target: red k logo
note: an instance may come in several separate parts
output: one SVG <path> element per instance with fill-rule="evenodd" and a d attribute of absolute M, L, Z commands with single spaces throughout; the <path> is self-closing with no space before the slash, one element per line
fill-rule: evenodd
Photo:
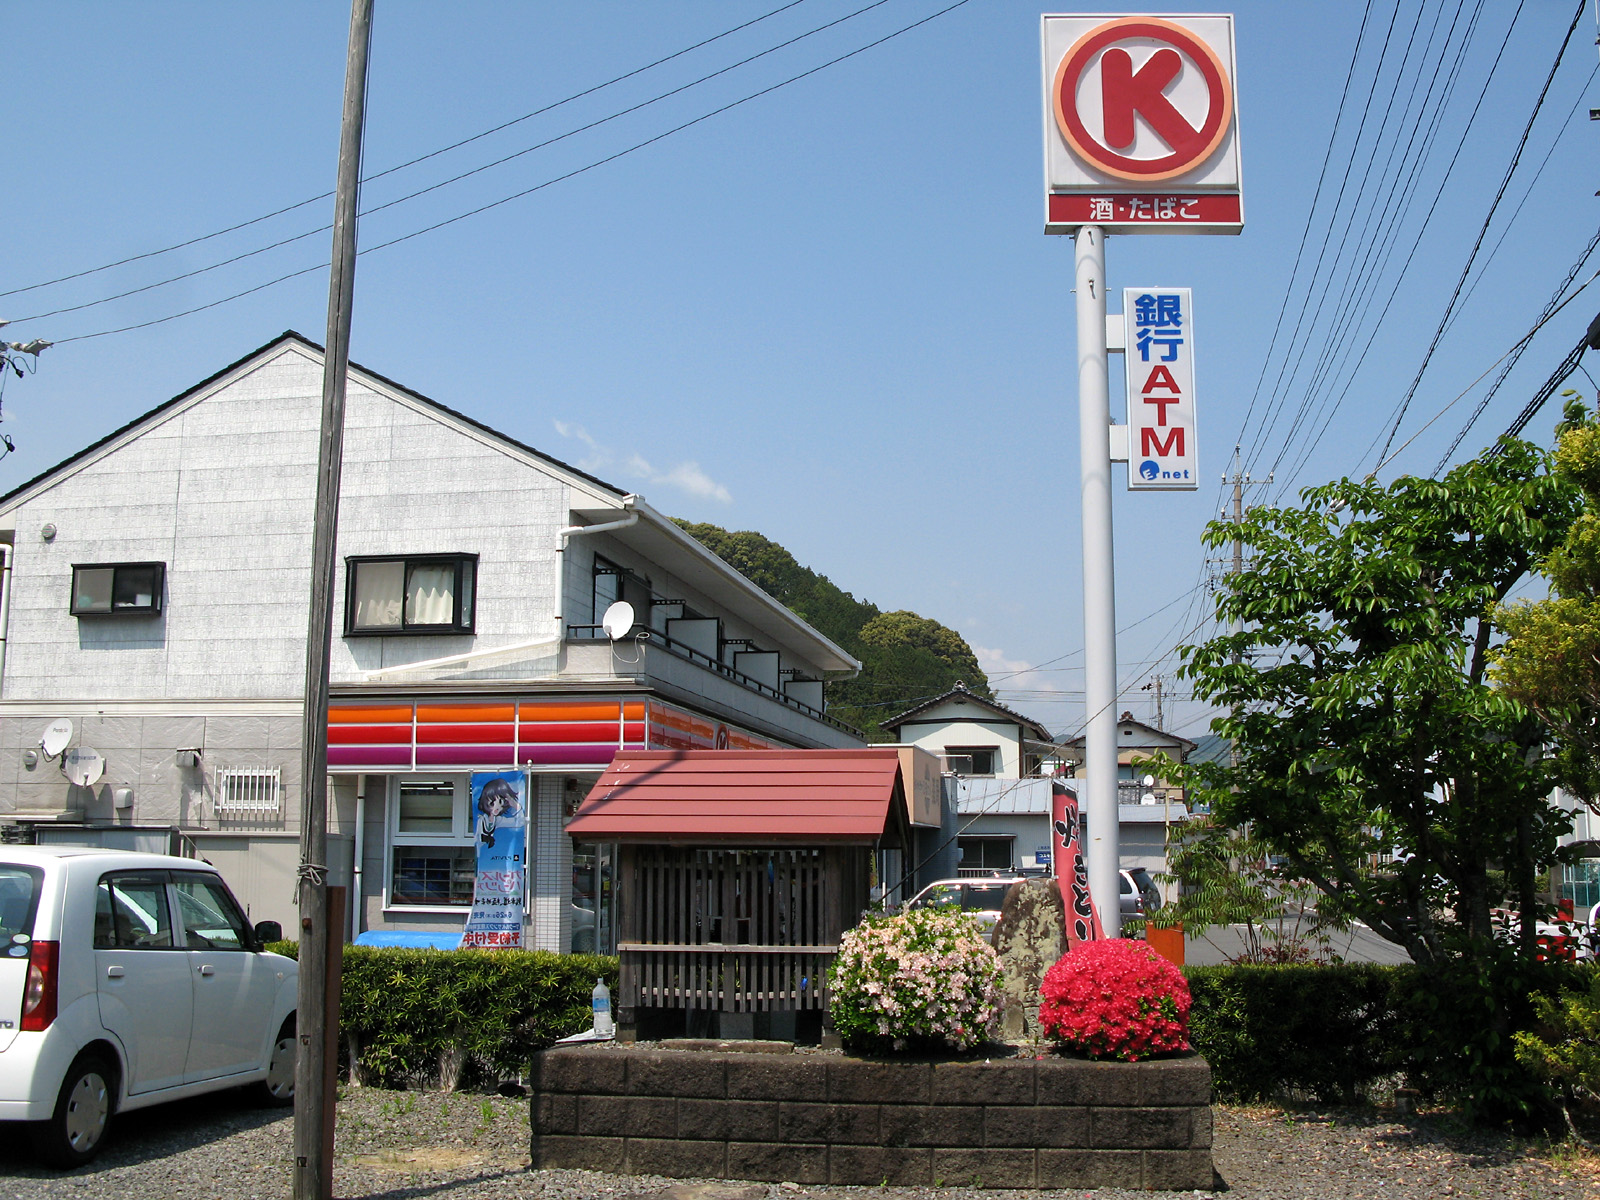
<path fill-rule="evenodd" d="M 1232 118 L 1231 84 L 1215 54 L 1205 43 L 1174 23 L 1149 17 L 1130 17 L 1107 22 L 1082 37 L 1063 58 L 1055 79 L 1054 104 L 1058 126 L 1076 154 L 1094 168 L 1118 179 L 1160 181 L 1187 173 L 1202 164 L 1225 138 Z M 1176 106 L 1168 94 L 1187 77 L 1197 78 L 1205 99 L 1203 117 L 1197 127 Z M 1141 120 L 1165 146 L 1135 155 Z M 1157 47 L 1136 67 L 1131 47 L 1145 55 L 1153 41 Z M 1098 67 L 1099 88 L 1092 85 L 1092 72 Z"/>

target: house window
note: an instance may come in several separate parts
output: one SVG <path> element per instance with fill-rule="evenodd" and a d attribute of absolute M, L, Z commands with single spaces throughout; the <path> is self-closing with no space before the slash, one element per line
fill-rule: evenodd
<path fill-rule="evenodd" d="M 391 853 L 388 903 L 390 907 L 467 908 L 471 906 L 476 868 L 476 852 L 465 777 L 440 777 L 398 778 L 393 787 L 389 826 Z"/>
<path fill-rule="evenodd" d="M 649 581 L 627 569 L 596 555 L 593 567 L 593 591 L 592 620 L 596 623 L 600 622 L 609 606 L 619 600 L 627 601 L 633 607 L 638 623 L 649 623 L 651 616 L 651 590 Z"/>
<path fill-rule="evenodd" d="M 213 807 L 218 816 L 236 816 L 270 814 L 275 815 L 280 811 L 280 769 L 265 767 L 228 767 L 217 770 Z"/>
<path fill-rule="evenodd" d="M 74 564 L 70 613 L 78 616 L 156 614 L 161 613 L 165 563 L 92 564 Z"/>
<path fill-rule="evenodd" d="M 347 558 L 346 636 L 474 632 L 474 599 L 477 558 L 474 554 L 397 558 Z"/>
<path fill-rule="evenodd" d="M 991 777 L 995 775 L 999 756 L 999 748 L 995 746 L 946 746 L 945 751 L 951 772 L 962 776 Z"/>
<path fill-rule="evenodd" d="M 1006 836 L 975 836 L 957 838 L 960 855 L 958 869 L 964 874 L 986 874 L 992 872 L 1011 872 L 1014 868 L 1014 838 Z"/>

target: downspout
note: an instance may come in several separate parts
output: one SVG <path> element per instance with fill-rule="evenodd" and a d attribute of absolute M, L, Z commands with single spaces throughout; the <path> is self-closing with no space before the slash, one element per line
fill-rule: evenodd
<path fill-rule="evenodd" d="M 635 525 L 639 519 L 639 512 L 633 507 L 639 498 L 631 494 L 623 498 L 622 504 L 626 515 L 616 520 L 596 524 L 567 526 L 558 530 L 555 549 L 557 557 L 556 566 L 555 624 L 558 637 L 564 640 L 563 609 L 565 576 L 564 565 L 564 554 L 569 538 L 613 531 Z"/>
<path fill-rule="evenodd" d="M 0 689 L 3 689 L 3 676 L 6 642 L 8 628 L 12 565 L 14 546 L 0 545 Z"/>
<path fill-rule="evenodd" d="M 358 775 L 353 852 L 352 897 L 350 905 L 350 940 L 352 944 L 362 930 L 364 903 L 363 887 L 364 883 L 363 858 L 364 854 L 364 832 L 366 820 L 366 793 L 369 775 Z"/>

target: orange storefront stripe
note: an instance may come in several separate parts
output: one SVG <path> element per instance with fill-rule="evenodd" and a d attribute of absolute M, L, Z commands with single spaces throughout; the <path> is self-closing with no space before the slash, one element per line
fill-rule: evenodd
<path fill-rule="evenodd" d="M 389 706 L 341 705 L 329 706 L 329 724 L 384 724 L 403 722 L 409 725 L 412 720 L 412 706 L 408 704 Z"/>
<path fill-rule="evenodd" d="M 619 718 L 619 704 L 614 702 L 572 703 L 529 702 L 520 705 L 520 721 L 524 723 L 609 721 L 614 724 Z"/>
<path fill-rule="evenodd" d="M 515 706 L 509 703 L 492 704 L 418 705 L 417 718 L 419 724 L 450 723 L 484 723 L 507 722 L 514 720 Z"/>

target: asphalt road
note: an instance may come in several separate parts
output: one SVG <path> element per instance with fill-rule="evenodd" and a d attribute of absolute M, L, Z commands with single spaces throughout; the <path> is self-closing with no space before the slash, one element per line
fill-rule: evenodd
<path fill-rule="evenodd" d="M 1403 964 L 1411 961 L 1402 948 L 1382 938 L 1365 926 L 1355 925 L 1346 933 L 1332 935 L 1331 951 L 1344 961 L 1388 964 Z M 1229 962 L 1243 951 L 1246 939 L 1242 925 L 1211 928 L 1204 937 L 1185 936 L 1186 965 L 1216 965 Z"/>

